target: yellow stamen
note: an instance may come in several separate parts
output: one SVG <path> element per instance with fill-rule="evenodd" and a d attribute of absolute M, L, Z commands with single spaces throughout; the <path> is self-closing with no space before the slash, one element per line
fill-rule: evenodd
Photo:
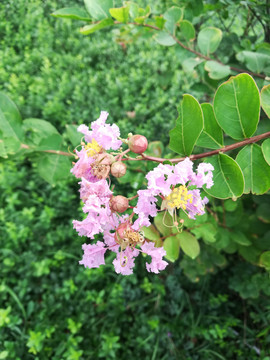
<path fill-rule="evenodd" d="M 193 200 L 192 194 L 188 194 L 188 190 L 186 186 L 184 185 L 182 185 L 178 187 L 173 189 L 171 193 L 166 197 L 168 207 L 172 209 L 177 208 L 177 209 L 182 208 L 184 211 L 186 208 L 186 206 L 188 202 L 191 204 Z"/>
<path fill-rule="evenodd" d="M 91 143 L 87 143 L 86 147 L 85 145 L 85 150 L 87 151 L 87 155 L 90 157 L 94 156 L 96 154 L 100 153 L 102 149 L 102 148 L 94 138 Z"/>

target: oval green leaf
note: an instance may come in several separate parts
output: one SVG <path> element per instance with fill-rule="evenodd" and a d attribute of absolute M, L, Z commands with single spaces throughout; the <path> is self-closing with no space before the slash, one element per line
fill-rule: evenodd
<path fill-rule="evenodd" d="M 260 260 L 259 261 L 260 265 L 264 267 L 269 271 L 270 269 L 270 251 L 268 251 L 264 252 L 260 257 Z"/>
<path fill-rule="evenodd" d="M 204 188 L 205 192 L 214 197 L 219 199 L 236 198 L 242 195 L 244 190 L 244 180 L 243 175 L 241 169 L 235 160 L 225 154 L 220 153 L 220 154 L 211 158 L 207 159 L 207 162 L 212 164 L 214 168 L 213 175 L 213 179 L 214 185 L 210 189 Z"/>
<path fill-rule="evenodd" d="M 180 34 L 188 41 L 193 41 L 195 38 L 195 29 L 191 22 L 190 22 L 187 20 L 183 20 L 179 22 L 180 26 Z"/>
<path fill-rule="evenodd" d="M 85 9 L 81 8 L 73 7 L 69 8 L 64 8 L 57 10 L 51 14 L 53 16 L 59 18 L 65 18 L 77 20 L 91 21 L 91 19 Z"/>
<path fill-rule="evenodd" d="M 270 66 L 270 56 L 266 54 L 258 52 L 244 51 L 242 51 L 236 55 L 236 57 L 240 62 L 244 62 L 249 70 L 250 70 L 257 73 L 264 73 L 266 69 Z"/>
<path fill-rule="evenodd" d="M 114 24 L 114 21 L 110 18 L 106 18 L 95 24 L 87 25 L 80 29 L 80 33 L 84 35 L 88 35 L 95 32 L 96 31 L 100 30 L 108 26 L 110 26 Z"/>
<path fill-rule="evenodd" d="M 214 97 L 214 111 L 218 122 L 222 129 L 231 137 L 238 140 L 241 140 L 252 136 L 256 130 L 259 119 L 260 111 L 260 100 L 259 91 L 253 78 L 249 75 L 244 73 L 231 78 L 226 82 L 220 85 Z"/>
<path fill-rule="evenodd" d="M 163 18 L 166 20 L 165 27 L 169 32 L 170 34 L 175 35 L 175 31 L 177 23 L 183 18 L 183 9 L 176 6 L 173 6 L 165 12 Z"/>
<path fill-rule="evenodd" d="M 84 0 L 84 3 L 87 10 L 93 19 L 97 20 L 101 20 L 105 18 L 110 17 L 109 9 L 114 7 L 114 1 L 112 0 Z"/>
<path fill-rule="evenodd" d="M 7 137 L 12 138 L 17 142 L 22 142 L 24 136 L 22 128 L 22 121 L 21 116 L 17 107 L 12 100 L 3 93 L 0 93 L 0 129 L 2 132 L 3 138 Z"/>
<path fill-rule="evenodd" d="M 216 51 L 222 39 L 222 32 L 220 29 L 213 27 L 208 27 L 201 30 L 198 35 L 198 45 L 200 50 L 203 54 L 208 56 L 212 53 Z"/>
<path fill-rule="evenodd" d="M 264 86 L 261 91 L 261 105 L 267 116 L 270 118 L 270 85 L 266 85 L 268 86 Z"/>
<path fill-rule="evenodd" d="M 230 75 L 231 71 L 230 67 L 228 65 L 224 65 L 219 63 L 215 61 L 207 61 L 204 67 L 206 71 L 207 71 L 210 78 L 217 80 L 221 79 Z"/>
<path fill-rule="evenodd" d="M 56 128 L 49 122 L 44 120 L 31 118 L 32 119 L 25 119 L 23 122 L 23 129 L 25 133 L 25 140 L 26 144 L 31 145 L 38 145 L 42 140 L 43 139 L 51 135 L 55 134 L 59 134 Z"/>
<path fill-rule="evenodd" d="M 262 149 L 263 155 L 265 159 L 269 166 L 270 164 L 270 139 L 266 139 L 262 144 Z"/>
<path fill-rule="evenodd" d="M 169 135 L 170 137 L 170 141 L 169 145 L 170 149 L 183 156 L 188 156 L 191 154 L 195 144 L 203 128 L 203 115 L 201 107 L 197 100 L 193 96 L 189 95 L 184 95 L 182 100 L 178 109 L 179 116 L 176 121 L 176 127 L 170 131 Z"/>
<path fill-rule="evenodd" d="M 173 262 L 178 259 L 179 255 L 179 242 L 176 236 L 172 236 L 168 237 L 164 240 L 163 247 L 164 248 L 166 252 L 166 256 L 165 256 L 169 261 Z"/>
<path fill-rule="evenodd" d="M 249 246 L 253 243 L 240 231 L 238 231 L 230 233 L 230 237 L 234 242 L 239 244 L 243 246 Z"/>
<path fill-rule="evenodd" d="M 171 35 L 164 31 L 160 31 L 152 37 L 158 43 L 161 45 L 166 46 L 172 46 L 176 44 L 176 42 Z"/>
<path fill-rule="evenodd" d="M 124 7 L 116 8 L 111 8 L 109 11 L 112 17 L 116 19 L 118 21 L 122 23 L 127 23 L 129 18 L 129 6 L 122 6 Z"/>
<path fill-rule="evenodd" d="M 152 224 L 148 227 L 143 227 L 142 230 L 144 234 L 144 237 L 152 241 L 156 241 L 160 240 L 160 235 L 159 233 L 153 224 Z"/>
<path fill-rule="evenodd" d="M 217 122 L 212 105 L 208 103 L 202 103 L 201 106 L 203 112 L 204 120 L 204 127 L 202 132 L 197 142 L 196 143 L 197 146 L 205 147 L 211 149 L 217 149 L 223 146 L 223 132 L 221 128 Z"/>
<path fill-rule="evenodd" d="M 245 184 L 244 193 L 248 193 L 251 192 L 258 195 L 262 194 L 269 190 L 270 186 L 270 167 L 264 158 L 261 147 L 256 144 L 252 144 L 243 148 L 237 155 L 236 160 L 240 167 L 243 173 L 244 177 Z"/>
<path fill-rule="evenodd" d="M 185 254 L 191 258 L 194 259 L 199 255 L 200 251 L 200 247 L 199 243 L 196 238 L 191 234 L 188 232 L 184 231 L 181 233 L 176 235 L 177 238 L 179 242 L 180 246 Z"/>
<path fill-rule="evenodd" d="M 70 174 L 71 162 L 67 157 L 59 154 L 52 154 L 46 153 L 38 158 L 38 165 L 37 169 L 41 177 L 52 185 L 55 185 L 57 181 L 66 178 Z M 53 134 L 47 138 L 43 139 L 40 144 L 38 148 L 40 151 L 49 150 L 54 150 L 59 151 L 63 150 L 63 143 L 64 141 L 62 136 L 57 134 Z"/>

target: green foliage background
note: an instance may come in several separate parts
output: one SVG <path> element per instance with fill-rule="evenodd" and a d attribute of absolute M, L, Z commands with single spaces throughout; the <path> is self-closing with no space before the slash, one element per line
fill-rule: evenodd
<path fill-rule="evenodd" d="M 178 260 L 159 275 L 149 274 L 145 269 L 145 258 L 137 259 L 135 274 L 129 277 L 123 277 L 115 274 L 109 257 L 105 268 L 86 270 L 78 264 L 84 239 L 78 237 L 72 227 L 71 221 L 81 217 L 77 182 L 70 177 L 53 188 L 37 176 L 37 167 L 22 159 L 15 157 L 0 164 L 0 237 L 1 245 L 0 328 L 0 359 L 112 359 L 222 359 L 269 359 L 270 328 L 269 275 L 242 259 L 248 257 L 242 245 L 242 257 L 237 256 L 234 249 L 227 249 L 223 258 L 215 249 L 206 244 L 202 245 L 202 253 L 196 262 L 181 254 L 181 267 Z M 55 9 L 75 4 L 64 0 L 59 1 L 21 0 L 16 2 L 4 0 L 0 5 L 0 12 L 6 20 L 0 22 L 1 43 L 0 90 L 9 95 L 18 106 L 24 118 L 39 118 L 48 120 L 60 130 L 64 130 L 66 124 L 87 123 L 97 118 L 101 109 L 110 112 L 110 120 L 119 124 L 123 137 L 129 132 L 145 134 L 150 140 L 168 141 L 168 132 L 173 126 L 177 116 L 176 105 L 183 93 L 190 93 L 203 101 L 210 99 L 218 82 L 206 78 L 203 69 L 187 74 L 180 65 L 185 54 L 173 48 L 164 48 L 146 38 L 141 38 L 124 48 L 112 39 L 119 33 L 105 30 L 89 38 L 78 34 L 78 22 L 54 19 L 50 15 Z M 230 201 L 225 204 L 227 223 L 236 231 L 247 231 L 243 226 L 243 217 L 247 214 L 252 217 L 253 231 L 269 247 L 268 194 L 260 197 L 245 196 L 236 206 Z M 154 9 L 161 12 L 172 2 L 153 2 Z M 215 17 L 211 20 L 207 19 L 210 3 L 206 2 L 201 21 L 215 22 Z M 136 190 L 137 184 L 124 184 L 126 191 Z M 223 215 L 222 205 L 216 202 L 216 211 Z M 239 48 L 249 48 L 250 44 L 242 44 L 239 39 Z"/>

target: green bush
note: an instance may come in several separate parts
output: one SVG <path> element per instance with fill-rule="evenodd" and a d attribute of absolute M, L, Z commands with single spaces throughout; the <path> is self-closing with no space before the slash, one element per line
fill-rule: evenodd
<path fill-rule="evenodd" d="M 82 255 L 81 245 L 85 240 L 78 237 L 72 227 L 72 219 L 81 217 L 77 185 L 70 177 L 54 188 L 39 178 L 36 166 L 16 156 L 0 164 L 0 240 L 1 244 L 0 327 L 0 359 L 22 360 L 97 359 L 184 359 L 188 360 L 235 359 L 268 359 L 270 336 L 269 277 L 266 272 L 252 264 L 257 262 L 258 252 L 269 249 L 269 215 L 267 209 L 269 194 L 258 197 L 247 195 L 236 202 L 216 200 L 211 204 L 221 222 L 233 232 L 241 231 L 249 238 L 252 233 L 252 252 L 246 250 L 247 246 L 226 240 L 226 230 L 202 233 L 202 252 L 195 261 L 182 254 L 178 260 L 157 276 L 146 272 L 143 258 L 137 259 L 135 274 L 130 277 L 116 276 L 109 257 L 105 268 L 87 270 L 77 264 Z M 106 29 L 90 37 L 84 37 L 77 32 L 78 22 L 53 19 L 49 13 L 75 2 L 48 0 L 4 1 L 0 5 L 0 11 L 6 18 L 0 22 L 0 32 L 6 35 L 1 40 L 0 54 L 2 65 L 0 69 L 1 91 L 9 95 L 18 106 L 24 118 L 39 118 L 48 120 L 61 131 L 68 124 L 87 123 L 96 118 L 101 110 L 108 110 L 111 121 L 117 122 L 125 137 L 129 131 L 142 133 L 152 140 L 168 141 L 168 131 L 173 125 L 177 115 L 175 106 L 183 93 L 189 92 L 203 101 L 210 99 L 218 82 L 207 78 L 203 69 L 187 74 L 181 66 L 186 54 L 173 48 L 163 48 L 145 38 L 138 38 L 136 42 L 127 44 L 126 49 L 111 38 L 119 38 L 119 32 L 112 33 Z M 135 177 L 131 170 L 121 190 L 131 194 L 145 181 L 141 172 Z M 208 10 L 196 22 L 205 21 L 211 26 L 219 16 L 207 1 Z M 157 13 L 171 5 L 171 1 L 152 2 Z M 218 241 L 213 246 L 207 243 L 207 236 L 216 237 Z M 192 1 L 187 1 L 191 17 L 200 14 L 193 14 Z M 237 45 L 241 51 L 244 45 L 237 41 Z"/>

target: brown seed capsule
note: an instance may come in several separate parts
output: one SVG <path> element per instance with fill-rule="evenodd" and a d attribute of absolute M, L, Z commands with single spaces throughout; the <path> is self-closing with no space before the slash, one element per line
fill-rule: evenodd
<path fill-rule="evenodd" d="M 148 146 L 148 142 L 145 136 L 141 135 L 132 135 L 128 141 L 128 143 L 129 149 L 133 152 L 137 154 L 141 154 L 146 150 Z"/>
<path fill-rule="evenodd" d="M 119 178 L 125 175 L 126 171 L 126 165 L 121 161 L 115 161 L 111 166 L 111 174 L 116 177 Z"/>
<path fill-rule="evenodd" d="M 112 211 L 119 212 L 117 213 L 122 213 L 126 211 L 127 210 L 129 206 L 129 202 L 127 198 L 123 196 L 119 195 L 115 196 L 113 196 L 111 200 L 110 206 Z"/>
<path fill-rule="evenodd" d="M 92 171 L 93 175 L 97 177 L 99 179 L 104 179 L 108 177 L 110 171 L 110 167 L 112 159 L 110 154 L 104 153 L 100 153 L 102 154 L 97 154 L 92 157 L 95 159 L 95 162 L 91 164 Z"/>

